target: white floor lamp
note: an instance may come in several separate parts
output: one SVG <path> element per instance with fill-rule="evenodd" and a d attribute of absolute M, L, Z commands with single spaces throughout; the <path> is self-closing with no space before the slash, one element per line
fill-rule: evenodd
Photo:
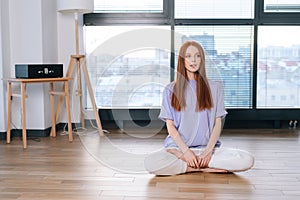
<path fill-rule="evenodd" d="M 76 93 L 80 98 L 80 103 L 81 121 L 82 127 L 85 127 L 84 122 L 84 118 L 82 96 L 81 71 L 83 72 L 85 81 L 89 94 L 95 117 L 100 136 L 103 136 L 103 132 L 101 123 L 99 115 L 97 111 L 96 103 L 94 98 L 93 89 L 92 89 L 86 65 L 85 59 L 85 55 L 79 54 L 79 40 L 78 19 L 78 15 L 80 14 L 92 12 L 94 8 L 94 0 L 57 0 L 57 8 L 58 12 L 65 14 L 74 14 L 75 22 L 75 34 L 76 50 L 76 54 L 71 56 L 69 66 L 65 76 L 70 78 L 75 65 L 76 66 L 77 80 L 77 89 Z M 59 100 L 56 112 L 56 122 L 58 119 L 59 113 L 64 99 L 62 96 Z"/>

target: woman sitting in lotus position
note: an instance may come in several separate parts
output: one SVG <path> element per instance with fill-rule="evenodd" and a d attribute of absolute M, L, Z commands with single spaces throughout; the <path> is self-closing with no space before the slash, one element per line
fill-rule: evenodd
<path fill-rule="evenodd" d="M 224 148 L 220 147 L 221 143 L 219 139 L 222 128 L 222 119 L 224 119 L 227 113 L 224 106 L 222 84 L 208 79 L 206 75 L 205 56 L 204 51 L 200 44 L 194 41 L 186 41 L 180 48 L 178 59 L 176 80 L 165 87 L 163 94 L 163 99 L 159 118 L 165 121 L 169 135 L 166 138 L 164 143 L 165 149 L 148 155 L 145 160 L 145 169 L 151 173 L 158 175 L 172 175 L 198 171 L 207 172 L 219 172 L 223 173 L 228 172 L 244 171 L 251 168 L 254 163 L 254 157 L 249 153 L 240 149 Z"/>

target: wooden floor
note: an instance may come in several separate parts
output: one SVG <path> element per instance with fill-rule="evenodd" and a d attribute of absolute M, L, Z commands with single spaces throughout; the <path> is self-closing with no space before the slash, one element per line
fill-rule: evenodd
<path fill-rule="evenodd" d="M 221 138 L 224 146 L 241 148 L 249 151 L 255 156 L 256 160 L 254 167 L 246 172 L 231 174 L 220 174 L 194 173 L 174 176 L 158 177 L 145 173 L 142 164 L 142 160 L 145 155 L 161 147 L 165 132 L 155 135 L 151 135 L 151 131 L 140 133 L 133 132 L 125 134 L 115 130 L 100 139 L 95 130 L 89 130 L 74 136 L 74 142 L 69 144 L 67 135 L 59 135 L 55 138 L 40 138 L 40 141 L 28 140 L 28 150 L 23 150 L 20 138 L 13 138 L 12 143 L 7 145 L 4 140 L 0 141 L 0 200 L 7 200 L 15 199 L 24 200 L 57 200 L 91 200 L 98 199 L 135 200 L 152 199 L 163 200 L 170 199 L 174 200 L 179 199 L 242 199 L 246 200 L 250 199 L 259 200 L 300 199 L 300 130 L 279 129 L 273 130 L 247 130 L 225 129 Z"/>

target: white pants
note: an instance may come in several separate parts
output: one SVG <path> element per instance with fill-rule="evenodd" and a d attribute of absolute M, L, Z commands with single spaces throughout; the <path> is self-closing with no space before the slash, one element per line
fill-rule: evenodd
<path fill-rule="evenodd" d="M 230 148 L 216 148 L 209 163 L 209 168 L 222 169 L 232 172 L 244 171 L 249 169 L 253 166 L 254 162 L 254 157 L 248 152 L 243 150 Z M 159 175 L 173 175 L 185 173 L 187 170 L 187 163 L 178 158 L 174 155 L 168 152 L 165 149 L 151 154 L 146 157 L 144 162 L 145 168 L 149 173 Z M 204 149 L 191 149 L 196 155 L 200 155 Z"/>

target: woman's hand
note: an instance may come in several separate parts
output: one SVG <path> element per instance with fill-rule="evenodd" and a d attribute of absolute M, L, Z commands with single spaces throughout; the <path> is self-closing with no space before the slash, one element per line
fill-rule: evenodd
<path fill-rule="evenodd" d="M 210 153 L 200 154 L 198 157 L 198 166 L 201 168 L 208 168 L 208 165 L 212 157 L 212 151 L 208 152 Z"/>
<path fill-rule="evenodd" d="M 183 158 L 186 162 L 189 167 L 195 168 L 199 168 L 199 161 L 197 157 L 193 151 L 189 149 L 187 149 L 183 154 L 182 156 Z"/>

